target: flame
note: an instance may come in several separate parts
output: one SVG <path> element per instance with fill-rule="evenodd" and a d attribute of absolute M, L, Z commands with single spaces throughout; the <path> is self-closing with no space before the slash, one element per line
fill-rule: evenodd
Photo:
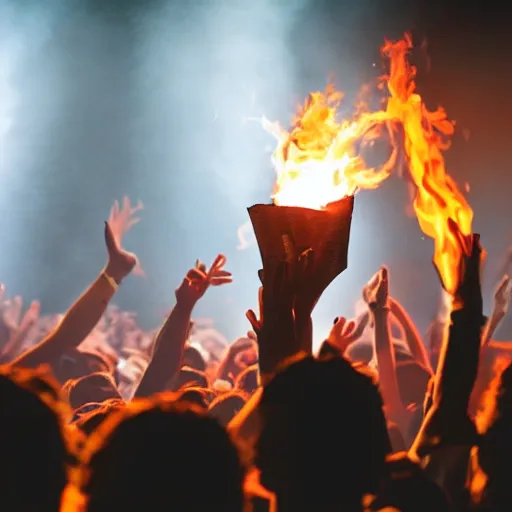
<path fill-rule="evenodd" d="M 461 247 L 459 235 L 471 235 L 473 212 L 454 181 L 447 173 L 442 152 L 450 146 L 446 141 L 454 133 L 454 123 L 448 120 L 443 108 L 430 112 L 424 104 L 420 95 L 415 92 L 415 68 L 409 64 L 407 57 L 413 43 L 407 34 L 404 39 L 394 43 L 386 41 L 381 50 L 390 63 L 390 73 L 383 79 L 389 93 L 385 109 L 373 112 L 361 112 L 351 120 L 337 120 L 338 108 L 343 96 L 330 85 L 325 92 L 311 92 L 304 106 L 300 108 L 289 132 L 265 119 L 262 126 L 278 140 L 272 159 L 277 175 L 273 198 L 276 205 L 322 209 L 330 203 L 363 189 L 375 189 L 391 175 L 396 166 L 399 155 L 403 154 L 414 191 L 413 205 L 420 227 L 424 234 L 434 239 L 434 263 L 441 277 L 444 288 L 453 295 L 459 283 L 463 251 L 467 253 L 468 247 Z M 371 143 L 383 135 L 383 128 L 387 131 L 392 149 L 391 154 L 380 168 L 368 168 L 358 149 L 361 143 Z"/>

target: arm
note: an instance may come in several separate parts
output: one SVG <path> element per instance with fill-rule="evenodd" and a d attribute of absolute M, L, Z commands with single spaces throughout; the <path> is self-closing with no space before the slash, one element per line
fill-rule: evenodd
<path fill-rule="evenodd" d="M 401 399 L 396 373 L 396 366 L 394 350 L 391 343 L 388 300 L 389 283 L 387 270 L 384 266 L 363 290 L 363 296 L 370 309 L 374 325 L 374 347 L 378 368 L 380 389 L 382 394 L 387 413 L 388 419 L 396 423 L 403 429 L 406 411 Z"/>
<path fill-rule="evenodd" d="M 181 367 L 184 347 L 189 333 L 192 311 L 198 301 L 204 294 L 210 285 L 216 286 L 231 282 L 231 273 L 222 270 L 226 260 L 224 256 L 219 255 L 207 274 L 204 265 L 198 263 L 195 268 L 190 270 L 180 286 L 176 291 L 176 304 L 162 328 L 159 332 L 155 341 L 152 359 L 135 393 L 135 398 L 147 397 L 164 389 L 166 384 L 178 373 Z"/>
<path fill-rule="evenodd" d="M 5 347 L 4 347 L 0 356 L 0 364 L 8 363 L 18 354 L 28 334 L 34 326 L 39 317 L 40 306 L 39 302 L 34 301 L 26 312 L 17 330 L 13 334 Z"/>
<path fill-rule="evenodd" d="M 420 335 L 410 317 L 402 306 L 397 300 L 390 298 L 389 301 L 390 311 L 403 329 L 405 334 L 406 341 L 410 351 L 416 362 L 433 374 L 429 359 Z"/>
<path fill-rule="evenodd" d="M 442 443 L 453 446 L 473 444 L 476 430 L 468 415 L 468 405 L 477 374 L 480 350 L 480 333 L 482 325 L 482 301 L 479 276 L 481 256 L 481 250 L 476 235 L 473 240 L 472 253 L 465 263 L 465 273 L 456 296 L 456 303 L 461 305 L 458 310 L 452 309 L 450 326 L 443 344 L 434 386 L 432 405 L 426 416 L 425 420 L 412 448 L 413 453 L 420 456 L 429 452 L 430 449 Z"/>
<path fill-rule="evenodd" d="M 136 256 L 120 248 L 108 223 L 105 223 L 105 238 L 109 256 L 109 260 L 106 266 L 93 283 L 75 303 L 70 308 L 57 328 L 37 345 L 21 355 L 12 362 L 15 366 L 34 367 L 53 361 L 58 358 L 69 349 L 76 347 L 82 342 L 93 329 L 104 313 L 108 304 L 122 281 L 131 271 L 136 264 Z"/>
<path fill-rule="evenodd" d="M 19 366 L 34 367 L 44 363 L 49 363 L 60 357 L 67 350 L 78 346 L 92 330 L 101 318 L 121 282 L 133 269 L 138 267 L 138 261 L 135 255 L 123 249 L 121 244 L 123 235 L 139 220 L 132 216 L 142 208 L 142 203 L 132 209 L 129 199 L 125 198 L 121 210 L 117 202 L 111 210 L 108 222 L 105 222 L 105 242 L 108 253 L 108 262 L 106 266 L 89 288 L 85 292 L 71 307 L 55 330 L 51 333 L 37 345 L 17 358 L 12 364 Z"/>
<path fill-rule="evenodd" d="M 481 341 L 482 347 L 485 347 L 490 341 L 499 325 L 508 312 L 509 305 L 511 296 L 510 277 L 505 275 L 498 286 L 494 296 L 493 310 L 484 328 Z"/>

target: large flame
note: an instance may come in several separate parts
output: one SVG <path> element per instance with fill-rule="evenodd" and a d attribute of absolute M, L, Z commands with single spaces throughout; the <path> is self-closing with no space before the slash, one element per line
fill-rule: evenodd
<path fill-rule="evenodd" d="M 337 110 L 343 95 L 330 86 L 324 93 L 316 92 L 310 95 L 304 106 L 300 108 L 289 132 L 264 119 L 264 127 L 279 141 L 271 159 L 278 175 L 272 200 L 277 205 L 322 209 L 327 205 L 359 190 L 376 188 L 393 172 L 399 153 L 403 152 L 411 180 L 415 187 L 414 207 L 420 227 L 425 234 L 435 240 L 434 261 L 446 290 L 452 294 L 456 291 L 460 278 L 462 251 L 454 226 L 465 236 L 471 233 L 473 212 L 452 178 L 447 174 L 442 153 L 448 146 L 445 139 L 453 134 L 454 126 L 447 118 L 444 110 L 428 111 L 420 95 L 415 92 L 415 68 L 408 63 L 407 56 L 412 44 L 408 36 L 394 43 L 386 41 L 381 52 L 390 62 L 390 73 L 385 79 L 389 95 L 385 110 L 373 112 L 363 112 L 352 120 L 337 121 Z M 371 141 L 381 136 L 383 127 L 387 127 L 392 149 L 391 155 L 379 169 L 368 168 L 358 149 L 361 141 Z"/>

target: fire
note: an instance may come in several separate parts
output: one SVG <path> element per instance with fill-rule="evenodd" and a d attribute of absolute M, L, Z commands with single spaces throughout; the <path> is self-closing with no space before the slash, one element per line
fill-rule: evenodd
<path fill-rule="evenodd" d="M 415 92 L 415 68 L 409 64 L 407 57 L 412 44 L 408 36 L 395 43 L 386 41 L 381 52 L 390 61 L 390 73 L 384 79 L 389 93 L 385 110 L 373 112 L 363 112 L 351 120 L 337 121 L 337 111 L 343 95 L 330 86 L 324 93 L 311 93 L 304 106 L 300 108 L 289 132 L 264 119 L 264 127 L 279 141 L 271 159 L 278 175 L 272 200 L 277 205 L 322 209 L 330 203 L 363 189 L 375 189 L 393 173 L 399 153 L 404 155 L 410 179 L 415 191 L 413 205 L 420 227 L 424 234 L 434 239 L 434 262 L 442 280 L 444 288 L 453 295 L 459 283 L 463 249 L 453 226 L 463 235 L 471 235 L 473 211 L 454 181 L 447 173 L 442 152 L 449 147 L 445 140 L 454 133 L 454 124 L 448 120 L 443 108 L 430 112 L 424 104 L 420 95 Z M 382 128 L 386 128 L 391 142 L 392 152 L 388 159 L 379 169 L 368 168 L 357 149 L 360 141 L 371 141 L 382 136 Z"/>

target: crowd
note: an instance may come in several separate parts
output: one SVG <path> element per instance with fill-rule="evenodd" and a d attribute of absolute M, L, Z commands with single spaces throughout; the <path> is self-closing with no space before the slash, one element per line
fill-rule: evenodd
<path fill-rule="evenodd" d="M 117 290 L 129 273 L 142 272 L 135 255 L 122 248 L 123 235 L 135 224 L 141 205 L 133 207 L 128 199 L 114 205 L 104 228 L 108 260 L 98 277 L 64 315 L 42 317 L 37 301 L 25 308 L 20 297 L 9 298 L 3 286 L 0 292 L 0 440 L 0 509 L 10 512 L 113 512 L 203 511 L 354 512 L 393 510 L 403 512 L 512 511 L 512 488 L 507 477 L 512 454 L 512 389 L 511 344 L 494 341 L 494 334 L 507 313 L 512 290 L 505 270 L 495 293 L 492 312 L 484 317 L 480 282 L 483 257 L 478 235 L 467 237 L 454 233 L 461 245 L 472 247 L 457 269 L 461 281 L 454 295 L 443 293 L 439 313 L 423 338 L 403 306 L 392 295 L 392 276 L 383 266 L 362 290 L 363 305 L 353 319 L 337 318 L 317 354 L 313 354 L 311 315 L 318 297 L 312 271 L 315 254 L 310 250 L 281 262 L 268 262 L 260 277 L 259 311 L 246 313 L 251 330 L 231 344 L 209 324 L 192 321 L 194 308 L 210 287 L 229 285 L 231 277 L 222 254 L 209 266 L 197 261 L 176 289 L 174 306 L 159 330 L 145 332 L 137 325 L 136 316 L 110 304 Z"/>

